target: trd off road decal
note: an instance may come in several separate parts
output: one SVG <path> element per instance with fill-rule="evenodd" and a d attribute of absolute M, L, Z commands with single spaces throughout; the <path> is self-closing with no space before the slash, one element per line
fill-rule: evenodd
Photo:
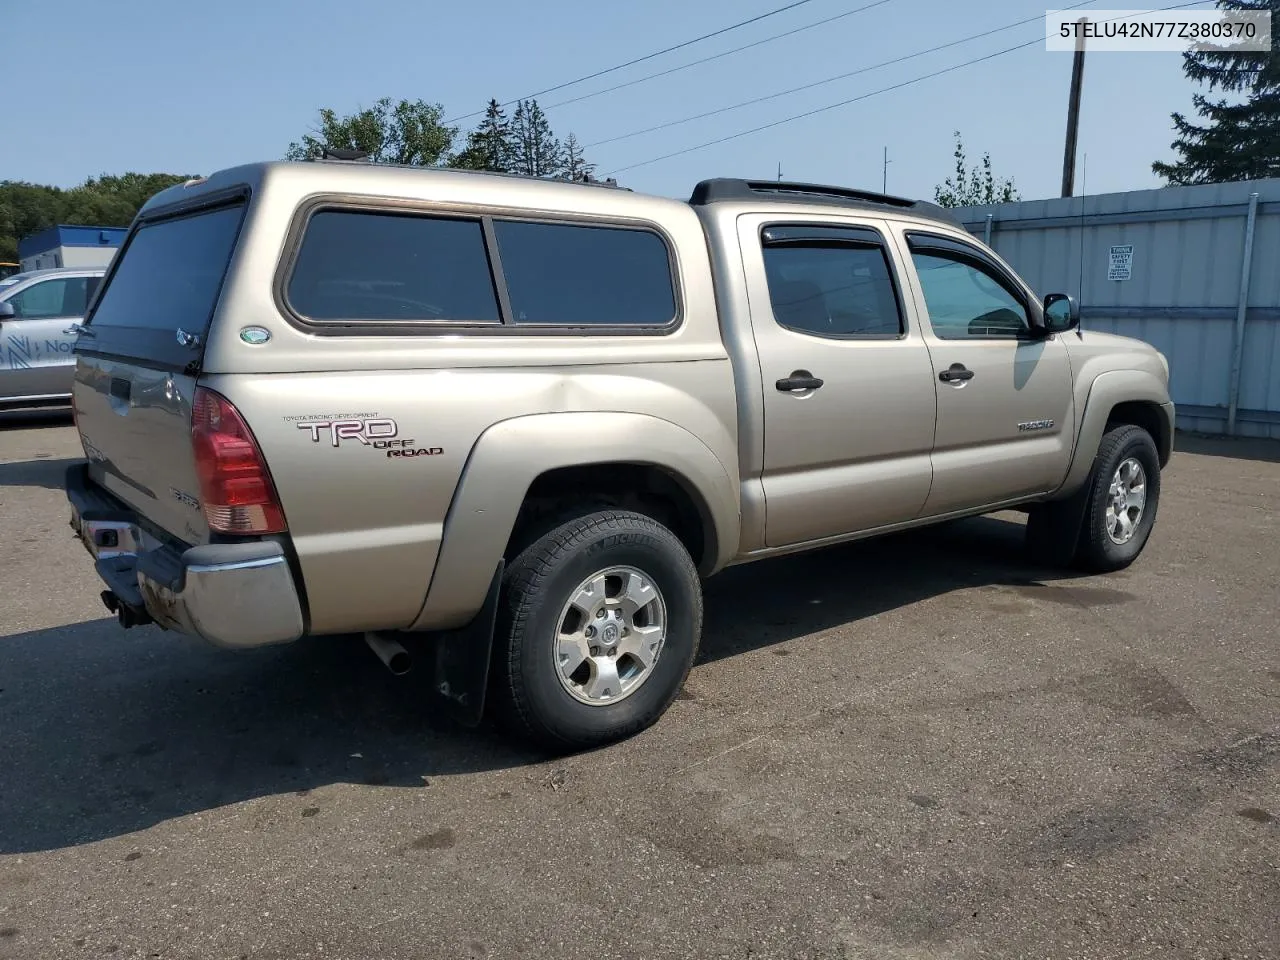
<path fill-rule="evenodd" d="M 294 422 L 297 429 L 309 431 L 310 439 L 315 443 L 326 443 L 335 448 L 341 447 L 345 440 L 349 447 L 352 442 L 384 452 L 388 459 L 410 458 L 441 455 L 444 451 L 439 447 L 419 447 L 413 438 L 400 438 L 396 420 L 372 415 L 360 414 L 351 416 L 289 417 L 284 419 Z"/>

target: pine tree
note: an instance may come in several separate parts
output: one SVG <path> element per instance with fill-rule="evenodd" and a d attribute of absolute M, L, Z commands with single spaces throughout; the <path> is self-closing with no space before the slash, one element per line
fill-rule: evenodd
<path fill-rule="evenodd" d="M 1195 83 L 1207 84 L 1210 94 L 1215 90 L 1244 96 L 1243 102 L 1231 103 L 1226 98 L 1213 100 L 1199 93 L 1193 95 L 1193 105 L 1205 124 L 1191 123 L 1181 112 L 1171 115 L 1177 136 L 1171 146 L 1182 158 L 1174 163 L 1154 162 L 1151 169 L 1172 185 L 1227 182 L 1280 176 L 1280 51 L 1274 36 L 1271 52 L 1189 52 L 1184 55 L 1184 74 Z M 1280 0 L 1216 0 L 1219 9 L 1242 12 L 1271 10 L 1273 21 L 1280 20 Z"/>
<path fill-rule="evenodd" d="M 487 106 L 484 118 L 476 129 L 470 132 L 465 149 L 450 159 L 450 166 L 461 168 L 497 172 L 510 172 L 511 160 L 510 123 L 497 99 L 491 99 Z"/>
<path fill-rule="evenodd" d="M 518 102 L 511 124 L 512 171 L 534 177 L 556 176 L 561 172 L 563 148 L 554 135 L 544 112 L 535 100 Z"/>
<path fill-rule="evenodd" d="M 593 177 L 597 164 L 586 162 L 581 146 L 577 140 L 575 135 L 571 132 L 564 142 L 562 168 L 560 175 L 563 179 L 578 182 L 585 181 Z"/>

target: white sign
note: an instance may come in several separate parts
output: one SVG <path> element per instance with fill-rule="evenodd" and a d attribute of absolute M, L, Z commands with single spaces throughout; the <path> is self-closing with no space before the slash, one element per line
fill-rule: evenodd
<path fill-rule="evenodd" d="M 1132 265 L 1134 248 L 1134 244 L 1112 245 L 1109 250 L 1109 263 L 1108 280 L 1115 281 L 1126 281 L 1132 278 Z"/>

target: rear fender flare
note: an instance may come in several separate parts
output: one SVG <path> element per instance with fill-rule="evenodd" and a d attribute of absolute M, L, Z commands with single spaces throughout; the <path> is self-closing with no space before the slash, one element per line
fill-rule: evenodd
<path fill-rule="evenodd" d="M 425 602 L 410 630 L 451 629 L 465 624 L 483 605 L 492 574 L 502 556 L 527 493 L 536 478 L 552 469 L 615 463 L 633 463 L 660 467 L 676 477 L 699 501 L 709 550 L 700 570 L 705 576 L 725 566 L 738 550 L 740 516 L 738 487 L 723 463 L 701 439 L 672 422 L 641 414 L 618 412 L 577 412 L 532 415 L 510 419 L 491 426 L 479 437 L 468 458 L 444 524 L 441 546 Z"/>

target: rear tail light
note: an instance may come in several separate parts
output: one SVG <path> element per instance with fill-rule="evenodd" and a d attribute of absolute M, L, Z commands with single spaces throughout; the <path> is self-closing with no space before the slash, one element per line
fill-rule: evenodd
<path fill-rule="evenodd" d="M 230 534 L 263 534 L 284 532 L 287 527 L 281 506 L 264 459 L 250 430 L 238 411 L 230 401 L 207 388 L 199 387 L 195 392 L 192 421 L 192 440 L 204 514 L 211 531 Z"/>

